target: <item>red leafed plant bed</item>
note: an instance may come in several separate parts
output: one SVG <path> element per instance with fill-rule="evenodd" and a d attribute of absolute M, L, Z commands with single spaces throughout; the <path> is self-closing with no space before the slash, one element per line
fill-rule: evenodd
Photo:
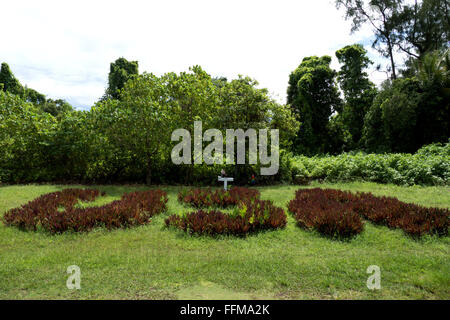
<path fill-rule="evenodd" d="M 447 235 L 450 222 L 450 213 L 449 209 L 428 208 L 413 204 L 405 203 L 391 197 L 377 197 L 369 193 L 353 193 L 337 190 L 316 188 L 312 189 L 297 190 L 295 200 L 291 200 L 288 206 L 289 211 L 293 214 L 299 225 L 303 227 L 316 229 L 321 233 L 329 236 L 346 237 L 352 236 L 362 231 L 363 225 L 361 218 L 393 228 L 401 228 L 409 235 L 419 237 L 424 234 L 430 234 Z"/>
<path fill-rule="evenodd" d="M 271 201 L 253 200 L 246 200 L 239 203 L 232 214 L 229 214 L 213 210 L 208 212 L 203 210 L 188 213 L 182 216 L 172 215 L 165 221 L 166 225 L 176 227 L 185 231 L 202 235 L 217 235 L 222 234 L 243 236 L 249 233 L 262 230 L 282 228 L 286 226 L 287 218 L 283 209 L 275 206 Z"/>
<path fill-rule="evenodd" d="M 159 190 L 152 190 L 128 193 L 124 194 L 120 199 L 99 207 L 81 208 L 76 208 L 75 205 L 79 200 L 86 201 L 93 201 L 96 197 L 100 196 L 100 191 L 91 189 L 67 189 L 43 195 L 28 203 L 19 208 L 12 209 L 6 212 L 3 218 L 3 222 L 9 226 L 15 226 L 22 229 L 35 231 L 40 227 L 49 232 L 54 233 L 61 233 L 70 230 L 76 232 L 88 231 L 96 227 L 102 226 L 110 229 L 145 224 L 149 222 L 151 217 L 166 210 L 167 196 L 166 192 Z"/>
<path fill-rule="evenodd" d="M 213 206 L 223 208 L 237 205 L 240 201 L 244 201 L 250 199 L 259 199 L 260 194 L 258 190 L 241 187 L 233 187 L 228 191 L 221 189 L 214 190 L 208 189 L 192 189 L 179 192 L 178 197 L 178 201 L 180 202 L 189 204 L 197 208 L 201 208 Z"/>

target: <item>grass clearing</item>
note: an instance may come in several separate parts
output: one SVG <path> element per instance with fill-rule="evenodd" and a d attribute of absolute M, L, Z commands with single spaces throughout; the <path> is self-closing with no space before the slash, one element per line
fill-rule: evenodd
<path fill-rule="evenodd" d="M 164 226 L 164 219 L 171 214 L 195 210 L 177 202 L 177 191 L 187 187 L 159 186 L 169 195 L 168 212 L 153 218 L 150 224 L 134 228 L 109 231 L 100 228 L 85 234 L 66 233 L 61 235 L 51 235 L 41 232 L 25 232 L 0 224 L 0 299 L 252 299 L 256 298 L 301 299 L 450 299 L 450 237 L 424 237 L 420 240 L 412 240 L 401 231 L 366 223 L 364 231 L 353 239 L 346 241 L 331 240 L 316 233 L 303 230 L 297 227 L 293 218 L 288 213 L 288 226 L 282 230 L 263 232 L 243 238 L 221 236 L 217 238 L 194 236 Z M 327 183 L 308 186 L 370 192 L 376 195 L 394 196 L 403 201 L 429 206 L 450 208 L 450 187 L 405 187 L 372 183 L 353 182 L 333 184 Z M 0 186 L 0 214 L 46 193 L 60 190 L 70 186 L 52 185 Z M 305 186 L 281 186 L 259 187 L 262 199 L 272 199 L 276 205 L 285 208 L 297 189 Z M 95 202 L 79 204 L 83 206 L 102 205 L 119 198 L 125 192 L 149 189 L 145 186 L 88 186 L 106 192 L 106 197 L 99 197 Z M 381 291 L 371 291 L 366 288 L 367 267 L 374 264 L 381 267 Z M 78 265 L 81 269 L 81 290 L 67 290 L 66 283 L 68 276 L 66 270 L 69 265 Z"/>

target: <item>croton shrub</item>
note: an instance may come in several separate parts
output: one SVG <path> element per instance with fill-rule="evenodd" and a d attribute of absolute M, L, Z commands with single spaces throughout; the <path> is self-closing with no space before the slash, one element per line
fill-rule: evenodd
<path fill-rule="evenodd" d="M 64 190 L 43 195 L 18 208 L 12 209 L 6 212 L 2 219 L 5 224 L 9 226 L 15 226 L 27 230 L 35 230 L 41 228 L 52 233 L 60 233 L 71 230 L 75 232 L 88 231 L 96 227 L 105 227 L 109 229 L 145 224 L 149 222 L 151 217 L 166 210 L 167 196 L 166 192 L 159 190 L 153 190 L 134 192 L 124 194 L 120 199 L 105 205 L 96 207 L 81 208 L 74 206 L 80 201 L 93 201 L 99 196 L 104 194 L 97 190 L 91 189 L 64 189 Z"/>
<path fill-rule="evenodd" d="M 218 189 L 214 190 L 209 188 L 205 189 L 195 189 L 183 190 L 179 192 L 178 197 L 179 202 L 188 204 L 196 208 L 215 207 L 225 208 L 231 206 L 236 206 L 241 201 L 252 199 L 259 199 L 260 195 L 259 191 L 255 189 L 251 189 L 243 187 L 238 187 L 234 186 L 229 190 Z"/>
<path fill-rule="evenodd" d="M 166 225 L 178 228 L 188 232 L 203 235 L 217 235 L 221 234 L 242 236 L 252 232 L 263 230 L 281 228 L 285 227 L 287 220 L 286 214 L 283 209 L 273 205 L 272 201 L 265 201 L 257 199 L 244 199 L 237 205 L 232 213 L 226 213 L 216 210 L 207 211 L 202 209 L 182 215 L 171 215 L 165 221 Z"/>
<path fill-rule="evenodd" d="M 377 197 L 370 193 L 353 193 L 339 190 L 315 188 L 298 190 L 294 199 L 289 202 L 288 208 L 300 226 L 305 228 L 314 229 L 327 236 L 348 237 L 358 234 L 363 230 L 363 218 L 377 224 L 381 224 L 393 228 L 401 228 L 409 235 L 419 237 L 424 234 L 430 234 L 447 235 L 450 222 L 450 213 L 449 209 L 433 208 L 428 208 L 414 204 L 405 203 L 391 197 Z"/>

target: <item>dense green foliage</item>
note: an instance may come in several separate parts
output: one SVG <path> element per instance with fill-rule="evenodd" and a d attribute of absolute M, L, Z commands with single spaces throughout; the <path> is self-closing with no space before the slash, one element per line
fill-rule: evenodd
<path fill-rule="evenodd" d="M 298 116 L 301 126 L 295 144 L 295 148 L 297 152 L 309 154 L 328 152 L 330 148 L 328 144 L 329 135 L 327 126 L 332 112 L 341 111 L 342 104 L 336 83 L 335 84 L 336 71 L 330 68 L 331 57 L 327 56 L 319 57 L 314 56 L 305 58 L 297 69 L 292 72 L 289 78 L 289 85 L 287 91 L 287 101 Z"/>
<path fill-rule="evenodd" d="M 395 42 L 400 50 L 415 58 L 420 58 L 429 52 L 444 49 L 450 40 L 450 2 L 447 0 L 424 0 L 406 3 L 403 3 L 402 9 L 398 14 L 395 20 Z"/>
<path fill-rule="evenodd" d="M 120 58 L 111 63 L 105 95 L 88 111 L 76 111 L 63 99 L 48 99 L 42 94 L 21 84 L 5 62 L 1 64 L 0 79 L 0 182 L 13 183 L 55 181 L 77 181 L 93 183 L 132 182 L 203 185 L 216 183 L 218 173 L 223 169 L 239 184 L 267 184 L 279 182 L 304 182 L 312 179 L 345 180 L 364 180 L 400 184 L 449 184 L 449 155 L 428 153 L 437 148 L 447 149 L 450 136 L 450 52 L 448 48 L 448 0 L 426 0 L 412 4 L 401 0 L 336 0 L 337 5 L 345 9 L 346 18 L 352 20 L 352 32 L 367 24 L 372 27 L 374 38 L 373 46 L 391 62 L 390 77 L 378 88 L 370 81 L 367 70 L 372 63 L 361 43 L 349 45 L 335 51 L 341 69 L 331 69 L 331 56 L 307 56 L 289 76 L 286 104 L 280 104 L 271 97 L 266 88 L 259 88 L 256 80 L 243 76 L 230 81 L 223 77 L 212 77 L 198 65 L 185 72 L 172 72 L 157 76 L 151 73 L 139 74 L 138 62 Z M 180 142 L 171 140 L 174 129 L 184 128 L 194 138 L 194 121 L 202 121 L 202 133 L 216 127 L 225 139 L 227 129 L 278 129 L 280 134 L 280 167 L 275 176 L 260 176 L 261 163 L 249 164 L 249 153 L 245 153 L 246 165 L 236 165 L 237 155 L 228 164 L 219 154 L 214 154 L 216 160 L 213 165 L 184 163 L 179 165 L 172 164 L 171 149 Z M 402 71 L 394 64 L 394 57 L 401 50 L 409 56 Z M 447 143 L 445 147 L 421 147 L 435 143 Z M 212 139 L 203 142 L 202 148 L 207 146 Z"/>
<path fill-rule="evenodd" d="M 110 97 L 118 100 L 120 94 L 120 90 L 125 86 L 126 82 L 134 76 L 138 75 L 138 61 L 129 61 L 122 57 L 113 62 L 110 65 L 110 71 L 108 77 L 108 87 L 105 94 L 106 98 Z"/>
<path fill-rule="evenodd" d="M 398 76 L 395 55 L 400 52 L 405 53 L 411 58 L 420 59 L 426 54 L 433 51 L 446 49 L 450 40 L 450 21 L 449 16 L 450 5 L 448 0 L 426 0 L 413 2 L 404 0 L 335 0 L 337 7 L 345 9 L 345 18 L 352 20 L 352 31 L 359 30 L 365 23 L 372 28 L 374 36 L 372 47 L 377 49 L 380 54 L 390 60 L 390 65 L 387 69 L 394 81 Z"/>
<path fill-rule="evenodd" d="M 450 52 L 443 55 L 436 53 L 429 53 L 420 61 L 416 63 L 416 76 L 409 78 L 399 78 L 391 82 L 386 81 L 375 99 L 366 116 L 363 132 L 363 143 L 368 150 L 375 151 L 400 152 L 414 152 L 423 145 L 435 142 L 446 142 L 450 136 L 450 88 Z"/>
<path fill-rule="evenodd" d="M 352 32 L 360 29 L 364 24 L 368 24 L 373 29 L 374 39 L 372 45 L 382 56 L 390 60 L 390 65 L 387 70 L 391 73 L 393 79 L 397 78 L 396 66 L 394 57 L 395 51 L 395 26 L 398 25 L 398 16 L 403 4 L 404 0 L 336 0 L 336 4 L 338 8 L 343 7 L 345 10 L 345 18 L 352 20 Z"/>
<path fill-rule="evenodd" d="M 0 91 L 8 92 L 21 98 L 23 101 L 28 102 L 38 107 L 40 111 L 52 114 L 54 117 L 61 118 L 65 114 L 73 110 L 73 107 L 69 103 L 62 99 L 47 99 L 45 95 L 40 93 L 35 90 L 22 85 L 18 79 L 14 76 L 7 63 L 2 63 L 0 71 Z"/>
<path fill-rule="evenodd" d="M 56 181 L 116 182 L 181 183 L 202 184 L 215 182 L 219 171 L 223 168 L 234 174 L 237 183 L 247 183 L 252 175 L 258 172 L 260 164 L 239 166 L 219 164 L 213 166 L 201 165 L 173 165 L 169 154 L 175 143 L 170 140 L 173 129 L 185 128 L 194 136 L 193 122 L 201 119 L 204 131 L 210 128 L 217 128 L 225 134 L 225 130 L 231 128 L 280 128 L 281 147 L 289 147 L 299 125 L 288 106 L 279 104 L 269 97 L 267 90 L 257 88 L 258 82 L 245 76 L 229 82 L 224 79 L 219 86 L 201 67 L 193 67 L 189 72 L 169 73 L 160 77 L 145 73 L 131 78 L 120 92 L 120 99 L 107 98 L 99 102 L 88 111 L 68 111 L 54 116 L 52 112 L 45 112 L 39 107 L 9 92 L 0 91 L 0 115 L 2 120 L 0 128 L 1 144 L 5 153 L 0 154 L 0 181 L 7 182 Z M 291 174 L 282 168 L 276 176 L 265 177 L 261 182 L 275 182 Z M 63 102 L 55 101 L 55 107 L 66 108 Z M 282 164 L 286 153 L 282 152 Z"/>
<path fill-rule="evenodd" d="M 1 64 L 0 75 L 0 85 L 2 90 L 17 95 L 21 95 L 23 90 L 23 89 L 19 81 L 14 76 L 9 67 L 7 63 L 3 63 Z"/>
<path fill-rule="evenodd" d="M 293 175 L 296 182 L 305 182 L 315 179 L 321 179 L 329 181 L 344 181 L 361 180 L 402 185 L 411 185 L 415 184 L 428 185 L 435 185 L 450 184 L 450 143 L 443 145 L 436 144 L 424 147 L 414 154 L 366 154 L 362 152 L 354 154 L 350 153 L 346 153 L 336 156 L 318 156 L 312 157 L 300 156 L 294 157 L 293 164 Z"/>
<path fill-rule="evenodd" d="M 342 65 L 338 75 L 338 81 L 343 92 L 345 101 L 343 109 L 340 115 L 343 119 L 343 125 L 350 133 L 352 140 L 352 145 L 349 147 L 358 147 L 362 136 L 365 115 L 370 107 L 377 92 L 374 84 L 368 79 L 368 75 L 365 71 L 372 62 L 367 56 L 367 52 L 362 45 L 357 44 L 344 47 L 336 52 L 336 56 Z"/>

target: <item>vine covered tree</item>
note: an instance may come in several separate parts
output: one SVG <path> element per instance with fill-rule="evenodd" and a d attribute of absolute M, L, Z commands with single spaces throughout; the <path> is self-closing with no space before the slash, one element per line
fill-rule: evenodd
<path fill-rule="evenodd" d="M 338 81 L 343 92 L 345 101 L 342 114 L 343 122 L 346 128 L 352 136 L 353 147 L 358 145 L 361 138 L 365 115 L 370 107 L 377 92 L 375 85 L 369 79 L 366 70 L 372 62 L 367 56 L 367 52 L 362 45 L 356 44 L 344 47 L 336 52 L 336 56 L 341 64 L 341 69 L 338 73 Z"/>
<path fill-rule="evenodd" d="M 119 91 L 124 87 L 126 82 L 134 76 L 138 75 L 138 61 L 129 61 L 122 57 L 113 62 L 110 65 L 110 70 L 108 78 L 108 87 L 106 91 L 106 95 L 115 99 L 119 99 Z"/>
<path fill-rule="evenodd" d="M 0 75 L 0 87 L 1 87 L 3 91 L 12 93 L 13 94 L 18 95 L 22 95 L 24 90 L 22 86 L 17 78 L 16 79 L 13 73 L 12 73 L 8 64 L 4 62 L 4 63 L 1 64 Z"/>
<path fill-rule="evenodd" d="M 292 72 L 289 78 L 287 93 L 287 102 L 291 105 L 300 122 L 300 129 L 295 142 L 295 147 L 297 152 L 308 154 L 328 152 L 328 125 L 331 115 L 335 112 L 341 112 L 342 105 L 335 79 L 338 72 L 330 68 L 331 56 L 325 56 L 321 57 L 313 56 L 304 58 L 302 62 L 297 69 Z"/>

